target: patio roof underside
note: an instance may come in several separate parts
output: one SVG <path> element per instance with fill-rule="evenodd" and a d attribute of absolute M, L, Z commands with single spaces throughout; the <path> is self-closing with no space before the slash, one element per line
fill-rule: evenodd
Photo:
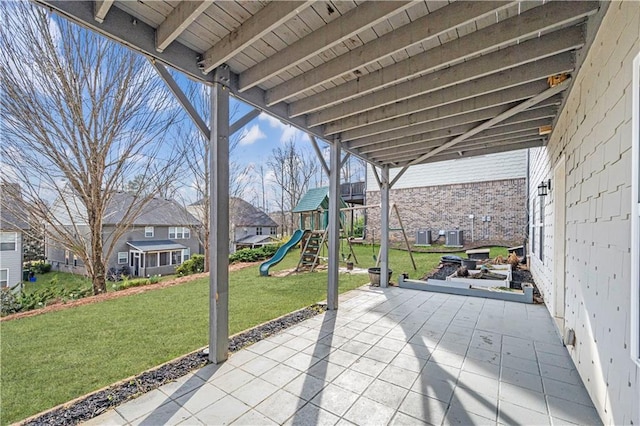
<path fill-rule="evenodd" d="M 377 166 L 398 167 L 539 146 L 546 142 L 545 127 L 553 124 L 589 38 L 598 16 L 599 2 L 487 1 L 390 1 L 312 1 L 308 2 L 276 1 L 89 1 L 79 2 L 35 0 L 70 19 L 129 46 L 200 81 L 212 83 L 215 68 L 227 65 L 232 74 L 228 84 L 232 95 L 329 143 L 341 140 L 343 149 Z M 548 79 L 561 74 L 570 77 L 555 86 Z"/>

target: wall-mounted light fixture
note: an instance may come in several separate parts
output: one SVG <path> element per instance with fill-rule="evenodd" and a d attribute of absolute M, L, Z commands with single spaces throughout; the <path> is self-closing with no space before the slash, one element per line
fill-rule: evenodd
<path fill-rule="evenodd" d="M 538 196 L 542 197 L 546 196 L 551 189 L 551 179 L 546 180 L 548 181 L 543 181 L 537 186 Z"/>

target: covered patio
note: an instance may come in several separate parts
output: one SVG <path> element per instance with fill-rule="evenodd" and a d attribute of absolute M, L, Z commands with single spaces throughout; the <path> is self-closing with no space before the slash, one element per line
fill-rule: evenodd
<path fill-rule="evenodd" d="M 338 297 L 340 168 L 350 154 L 369 162 L 381 191 L 381 212 L 390 212 L 389 190 L 411 165 L 544 146 L 587 51 L 608 8 L 608 2 L 443 1 L 344 2 L 322 1 L 297 2 L 131 1 L 76 1 L 34 0 L 54 12 L 146 55 L 211 145 L 211 249 L 209 357 L 211 365 L 177 383 L 160 388 L 97 419 L 102 422 L 159 424 L 185 422 L 254 424 L 291 423 L 304 424 L 349 422 L 358 424 L 475 423 L 599 423 L 599 419 L 545 307 L 435 294 L 387 287 L 389 215 L 381 214 L 381 289 L 352 291 L 343 299 Z M 229 136 L 264 112 L 307 133 L 319 153 L 317 138 L 330 144 L 330 159 L 318 158 L 329 179 L 329 242 L 327 300 L 329 312 L 228 357 Z M 205 124 L 165 67 L 169 66 L 211 87 L 212 120 Z M 255 108 L 234 123 L 229 123 L 230 95 Z"/>
<path fill-rule="evenodd" d="M 600 420 L 545 307 L 462 296 L 437 294 L 397 288 L 361 288 L 340 296 L 340 309 L 324 313 L 232 354 L 224 364 L 211 364 L 174 382 L 139 397 L 93 419 L 89 424 L 214 424 L 259 425 L 294 424 L 303 425 L 326 424 L 384 425 L 419 424 L 534 424 L 538 425 L 569 424 L 591 425 L 600 424 Z"/>

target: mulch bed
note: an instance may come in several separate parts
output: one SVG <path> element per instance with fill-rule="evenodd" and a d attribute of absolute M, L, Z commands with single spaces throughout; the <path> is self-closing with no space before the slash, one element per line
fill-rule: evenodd
<path fill-rule="evenodd" d="M 541 296 L 530 271 L 525 269 L 512 270 L 512 275 L 511 288 L 518 289 L 522 289 L 522 283 L 529 283 L 533 285 L 534 291 L 534 300 L 540 300 Z M 446 277 L 456 272 L 460 265 L 455 263 L 441 263 L 438 267 L 433 270 L 423 277 L 422 280 L 433 279 L 442 280 L 446 280 Z"/>
<path fill-rule="evenodd" d="M 129 400 L 175 380 L 209 363 L 207 355 L 201 349 L 136 376 L 125 380 L 72 401 L 25 420 L 21 424 L 28 425 L 75 425 L 97 416 Z M 231 337 L 229 344 L 229 352 L 232 353 L 312 317 L 326 311 L 326 304 L 316 304 L 281 317 Z"/>

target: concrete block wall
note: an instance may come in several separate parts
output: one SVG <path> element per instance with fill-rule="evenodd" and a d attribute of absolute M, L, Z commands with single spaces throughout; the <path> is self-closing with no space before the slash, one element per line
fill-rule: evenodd
<path fill-rule="evenodd" d="M 553 177 L 553 169 L 563 157 L 566 165 L 565 272 L 565 327 L 575 329 L 576 339 L 575 346 L 569 348 L 574 363 L 602 419 L 605 424 L 640 424 L 640 369 L 631 359 L 629 344 L 630 334 L 630 297 L 631 285 L 630 270 L 631 266 L 630 249 L 631 175 L 632 61 L 640 51 L 640 6 L 639 2 L 611 2 L 591 47 L 568 95 L 547 147 L 532 150 L 530 187 L 533 195 L 539 182 Z M 552 191 L 545 199 L 545 259 L 541 261 L 533 254 L 531 258 L 531 269 L 548 307 L 553 312 L 554 297 L 553 266 L 553 203 L 557 195 Z"/>
<path fill-rule="evenodd" d="M 431 229 L 433 238 L 437 237 L 439 230 L 459 229 L 465 231 L 463 236 L 465 244 L 499 243 L 509 245 L 523 244 L 527 225 L 526 210 L 526 178 L 502 180 L 399 189 L 391 189 L 390 194 L 391 203 L 397 203 L 403 224 L 410 240 L 414 241 L 418 229 Z M 381 233 L 380 224 L 380 209 L 374 208 L 367 211 L 367 239 L 371 240 L 373 232 L 375 240 L 379 242 Z M 367 192 L 367 205 L 380 205 L 380 191 Z M 390 232 L 390 239 L 394 241 L 402 241 L 402 232 Z M 398 228 L 399 224 L 396 215 L 391 213 L 390 228 Z M 482 216 L 490 216 L 491 222 L 482 222 Z M 473 220 L 468 215 L 474 215 Z"/>

